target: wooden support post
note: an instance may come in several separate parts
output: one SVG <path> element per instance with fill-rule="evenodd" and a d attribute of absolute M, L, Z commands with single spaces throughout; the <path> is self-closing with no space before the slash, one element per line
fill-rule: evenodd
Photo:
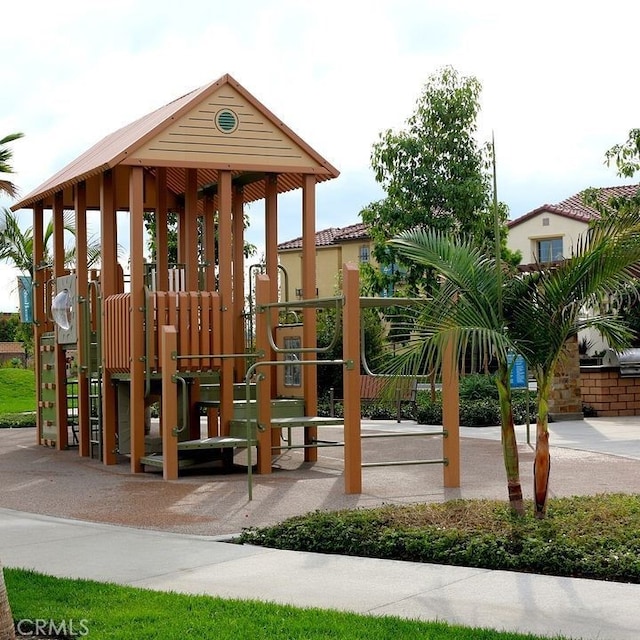
<path fill-rule="evenodd" d="M 345 493 L 350 494 L 362 492 L 361 444 L 360 370 L 360 316 L 359 271 L 357 266 L 349 263 L 343 266 L 343 293 L 344 297 L 343 316 L 343 358 L 351 363 L 343 369 L 344 427 L 344 471 Z"/>
<path fill-rule="evenodd" d="M 216 291 L 215 274 L 215 263 L 216 259 L 215 250 L 215 219 L 214 198 L 211 194 L 207 194 L 204 198 L 203 206 L 204 230 L 205 264 L 205 285 L 204 289 L 207 291 Z"/>
<path fill-rule="evenodd" d="M 41 399 L 42 387 L 42 359 L 40 349 L 41 338 L 46 329 L 46 313 L 45 308 L 48 303 L 46 299 L 46 278 L 44 269 L 40 268 L 44 258 L 43 221 L 43 203 L 40 201 L 34 204 L 33 213 L 33 267 L 35 287 L 33 310 L 34 330 L 34 358 L 36 391 L 36 403 Z M 38 408 L 37 415 L 37 425 L 36 444 L 42 444 L 42 433 L 43 429 L 42 412 Z"/>
<path fill-rule="evenodd" d="M 162 401 L 161 426 L 163 461 L 163 480 L 173 480 L 178 478 L 178 459 L 177 436 L 174 431 L 178 423 L 178 409 L 177 386 L 175 379 L 177 361 L 171 357 L 177 351 L 177 333 L 175 327 L 166 325 L 161 328 L 160 354 L 162 373 Z"/>
<path fill-rule="evenodd" d="M 278 301 L 278 248 L 278 207 L 277 174 L 268 174 L 266 179 L 265 192 L 265 252 L 266 272 L 270 279 L 271 286 L 270 297 L 272 301 Z M 275 341 L 275 329 L 278 319 L 278 309 L 270 310 L 273 335 Z M 277 394 L 277 376 L 272 376 L 272 384 L 271 393 L 274 398 Z M 269 346 L 268 358 L 274 359 L 275 355 Z M 274 438 L 279 438 L 278 430 L 273 431 Z M 303 380 L 305 373 L 303 369 L 302 374 Z M 273 442 L 275 446 L 279 442 Z"/>
<path fill-rule="evenodd" d="M 314 175 L 304 175 L 303 180 L 302 209 L 302 275 L 303 297 L 307 299 L 316 298 L 316 266 L 315 221 L 316 214 L 315 199 L 315 193 L 316 179 Z M 317 415 L 317 367 L 306 367 L 304 371 L 303 384 L 303 392 L 305 400 L 305 415 L 313 416 Z M 303 310 L 303 347 L 317 347 L 316 308 L 306 307 Z M 310 444 L 317 439 L 317 427 L 305 429 L 305 444 Z M 305 461 L 312 462 L 317 461 L 318 451 L 316 447 L 305 448 Z M 316 359 L 316 354 L 308 352 L 303 355 L 303 359 L 310 360 Z"/>
<path fill-rule="evenodd" d="M 266 179 L 265 192 L 265 243 L 266 249 L 265 254 L 266 272 L 270 279 L 270 286 L 269 299 L 274 302 L 278 300 L 278 266 L 277 239 L 278 227 L 277 174 L 269 174 Z M 268 312 L 270 316 L 270 323 L 273 339 L 276 340 L 276 327 L 278 323 L 278 309 L 272 309 Z M 281 429 L 271 429 L 271 446 L 276 447 L 281 441 Z M 277 375 L 271 375 L 271 397 L 277 397 Z M 276 356 L 265 336 L 266 358 L 274 360 Z M 303 380 L 305 373 L 304 368 L 301 367 Z"/>
<path fill-rule="evenodd" d="M 198 245 L 197 182 L 197 169 L 193 168 L 184 169 L 185 173 L 185 252 L 184 257 L 186 277 L 185 278 L 187 291 L 199 291 L 198 276 L 198 266 L 199 256 Z"/>
<path fill-rule="evenodd" d="M 232 245 L 232 176 L 230 171 L 219 171 L 219 205 L 218 224 L 219 240 L 218 244 L 219 256 L 219 263 L 218 267 L 220 300 L 222 312 L 222 354 L 232 354 L 234 347 L 233 286 Z M 231 358 L 222 359 L 220 389 L 220 428 L 222 436 L 227 436 L 229 432 L 229 422 L 233 415 L 233 397 L 234 363 Z"/>
<path fill-rule="evenodd" d="M 143 190 L 144 169 L 140 167 L 132 167 L 129 179 L 130 235 L 130 325 L 131 337 L 130 350 L 131 354 L 130 373 L 130 418 L 131 440 L 131 473 L 138 473 L 142 471 L 141 459 L 145 454 L 145 343 L 144 324 L 145 316 L 144 267 L 144 253 L 143 230 L 144 221 Z"/>
<path fill-rule="evenodd" d="M 443 481 L 446 488 L 460 487 L 460 445 L 459 422 L 459 383 L 457 362 L 451 340 L 444 348 L 442 364 L 442 383 L 443 425 L 446 435 L 443 439 L 443 457 L 449 462 L 443 466 Z"/>
<path fill-rule="evenodd" d="M 264 431 L 258 431 L 257 436 L 258 440 L 257 473 L 262 474 L 271 473 L 271 448 L 272 444 L 271 429 L 271 382 L 272 374 L 270 365 L 257 368 L 258 377 L 256 394 L 257 400 L 257 418 L 258 424 L 264 427 Z M 260 306 L 266 304 L 270 301 L 270 277 L 265 274 L 258 274 L 256 280 L 256 349 L 266 354 L 259 360 L 268 360 L 270 351 L 267 333 L 267 311 L 260 311 Z"/>
<path fill-rule="evenodd" d="M 156 254 L 155 258 L 156 266 L 156 290 L 165 292 L 168 288 L 168 232 L 168 205 L 167 182 L 167 171 L 165 167 L 156 167 L 156 209 L 155 213 L 156 229 L 155 237 L 156 239 Z"/>
<path fill-rule="evenodd" d="M 108 296 L 116 294 L 118 289 L 117 272 L 117 227 L 114 176 L 112 170 L 107 170 L 102 175 L 100 198 L 101 216 L 101 257 L 100 284 L 104 301 Z M 106 329 L 105 320 L 105 307 L 103 303 L 101 323 L 103 328 L 101 349 L 103 373 L 102 392 L 102 399 L 103 463 L 107 464 L 116 464 L 117 396 L 116 389 L 111 381 L 111 373 L 106 367 L 107 340 L 109 333 Z"/>
<path fill-rule="evenodd" d="M 56 331 L 55 349 L 56 411 L 56 424 L 57 428 L 56 449 L 60 450 L 68 448 L 68 418 L 66 376 L 66 354 L 64 349 L 57 339 L 57 329 Z M 65 275 L 64 228 L 64 216 L 63 193 L 60 191 L 54 194 L 53 215 L 54 271 L 54 278 Z M 55 293 L 59 293 L 56 288 Z"/>
<path fill-rule="evenodd" d="M 233 191 L 232 213 L 233 239 L 232 259 L 233 263 L 233 297 L 234 333 L 234 353 L 244 353 L 246 350 L 245 346 L 244 291 L 244 210 L 243 191 L 242 187 L 235 187 Z M 246 367 L 246 359 L 237 359 L 235 370 L 235 382 L 244 382 Z"/>
<path fill-rule="evenodd" d="M 75 186 L 74 203 L 76 222 L 76 286 L 77 302 L 75 311 L 76 319 L 79 360 L 82 366 L 78 367 L 78 418 L 79 440 L 79 455 L 85 457 L 90 456 L 90 416 L 89 383 L 87 375 L 87 369 L 90 357 L 90 342 L 89 338 L 90 326 L 88 322 L 88 304 L 87 232 L 86 183 L 82 181 Z"/>

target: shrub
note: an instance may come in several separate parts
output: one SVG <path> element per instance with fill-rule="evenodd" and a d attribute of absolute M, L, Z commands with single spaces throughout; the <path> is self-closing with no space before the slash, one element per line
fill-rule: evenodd
<path fill-rule="evenodd" d="M 470 374 L 460 378 L 459 387 L 459 394 L 461 399 L 468 400 L 478 400 L 493 399 L 498 400 L 498 390 L 493 376 L 482 374 Z"/>
<path fill-rule="evenodd" d="M 0 428 L 17 428 L 36 427 L 36 413 L 22 413 L 20 414 L 5 414 L 0 416 Z"/>
<path fill-rule="evenodd" d="M 514 516 L 505 502 L 485 500 L 456 500 L 443 503 L 387 506 L 372 509 L 332 512 L 317 512 L 289 519 L 272 527 L 245 530 L 237 541 L 275 548 L 456 565 L 636 583 L 640 583 L 640 495 L 607 495 L 549 499 L 547 520 L 534 519 L 531 507 L 525 517 Z"/>

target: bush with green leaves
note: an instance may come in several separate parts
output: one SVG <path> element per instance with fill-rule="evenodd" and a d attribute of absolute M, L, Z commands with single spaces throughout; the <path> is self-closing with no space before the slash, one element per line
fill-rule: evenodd
<path fill-rule="evenodd" d="M 613 494 L 606 495 L 550 499 L 547 520 L 536 519 L 533 515 L 516 516 L 503 501 L 477 500 L 456 500 L 443 503 L 386 506 L 378 508 L 329 512 L 317 512 L 289 519 L 272 527 L 245 530 L 237 541 L 275 548 L 486 568 L 627 582 L 640 583 L 640 495 Z"/>

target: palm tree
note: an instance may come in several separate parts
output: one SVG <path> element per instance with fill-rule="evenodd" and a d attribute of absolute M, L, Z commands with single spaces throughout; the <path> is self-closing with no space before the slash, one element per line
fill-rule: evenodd
<path fill-rule="evenodd" d="M 6 145 L 22 137 L 25 134 L 19 133 L 15 133 L 7 136 L 0 140 L 0 174 L 9 174 L 13 173 L 13 169 L 10 163 L 13 153 L 11 149 Z M 17 187 L 10 181 L 4 179 L 0 179 L 0 193 L 5 193 L 10 197 L 15 198 L 18 192 Z"/>
<path fill-rule="evenodd" d="M 441 285 L 432 298 L 421 302 L 419 318 L 409 318 L 400 330 L 405 336 L 404 345 L 397 350 L 392 362 L 392 368 L 397 373 L 419 373 L 420 369 L 441 368 L 444 345 L 453 340 L 455 358 L 458 363 L 469 353 L 483 363 L 495 357 L 499 365 L 496 380 L 500 401 L 503 457 L 507 478 L 509 500 L 512 510 L 520 514 L 524 513 L 517 447 L 511 401 L 508 354 L 516 348 L 505 328 L 501 308 L 502 278 L 498 277 L 496 259 L 487 256 L 471 241 L 455 241 L 449 236 L 432 230 L 417 229 L 404 232 L 390 242 L 404 259 L 435 269 L 441 278 Z"/>
<path fill-rule="evenodd" d="M 626 290 L 634 283 L 638 271 L 634 267 L 640 260 L 640 243 L 637 239 L 640 232 L 640 213 L 632 210 L 595 223 L 577 243 L 573 255 L 556 265 L 538 265 L 538 270 L 510 282 L 505 293 L 509 329 L 536 380 L 538 388 L 537 405 L 536 446 L 534 468 L 534 487 L 535 515 L 540 518 L 545 517 L 550 463 L 548 421 L 549 399 L 553 377 L 559 365 L 567 355 L 566 345 L 585 327 L 595 327 L 615 350 L 629 345 L 632 333 L 622 317 L 607 313 L 586 317 L 581 312 L 586 308 L 596 309 L 603 298 Z"/>
<path fill-rule="evenodd" d="M 424 362 L 438 364 L 443 345 L 453 339 L 457 358 L 470 351 L 483 358 L 491 353 L 498 361 L 497 383 L 500 396 L 503 452 L 512 507 L 518 512 L 518 501 L 511 493 L 519 487 L 518 460 L 511 408 L 508 355 L 510 350 L 523 355 L 538 384 L 537 408 L 537 434 L 534 470 L 535 516 L 545 517 L 550 465 L 548 423 L 548 406 L 553 376 L 566 351 L 566 343 L 582 329 L 589 326 L 598 329 L 613 348 L 620 348 L 628 343 L 631 333 L 622 319 L 610 313 L 583 318 L 581 311 L 585 308 L 595 308 L 602 298 L 622 290 L 634 282 L 634 266 L 640 262 L 640 211 L 632 209 L 595 223 L 577 244 L 573 256 L 556 265 L 539 265 L 539 269 L 526 274 L 507 273 L 500 277 L 496 275 L 494 260 L 483 256 L 473 245 L 432 231 L 419 229 L 405 232 L 391 242 L 405 258 L 435 268 L 443 278 L 442 287 L 433 300 L 425 301 L 415 337 L 395 359 L 394 368 L 406 370 Z M 504 318 L 498 311 L 501 303 L 504 307 Z"/>
<path fill-rule="evenodd" d="M 11 210 L 3 209 L 0 215 L 0 260 L 6 260 L 12 264 L 18 269 L 33 276 L 33 234 L 31 226 L 23 231 L 20 227 L 18 218 Z M 45 251 L 44 260 L 45 264 L 50 264 L 52 260 L 50 246 L 54 230 L 53 222 L 51 219 L 46 226 L 43 239 Z M 100 257 L 100 245 L 94 241 L 90 241 L 87 246 L 88 266 L 92 266 L 98 262 Z M 74 212 L 69 210 L 64 212 L 63 225 L 65 230 L 75 236 Z M 65 265 L 72 265 L 75 258 L 75 248 L 65 250 Z"/>

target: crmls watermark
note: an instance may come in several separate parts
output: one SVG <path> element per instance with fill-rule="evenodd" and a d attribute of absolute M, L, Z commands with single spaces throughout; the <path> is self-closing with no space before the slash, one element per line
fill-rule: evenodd
<path fill-rule="evenodd" d="M 77 620 L 73 619 L 64 620 L 42 619 L 21 619 L 16 624 L 16 632 L 19 637 L 31 637 L 36 638 L 40 637 L 53 636 L 83 637 L 89 635 L 88 620 L 84 619 Z"/>

